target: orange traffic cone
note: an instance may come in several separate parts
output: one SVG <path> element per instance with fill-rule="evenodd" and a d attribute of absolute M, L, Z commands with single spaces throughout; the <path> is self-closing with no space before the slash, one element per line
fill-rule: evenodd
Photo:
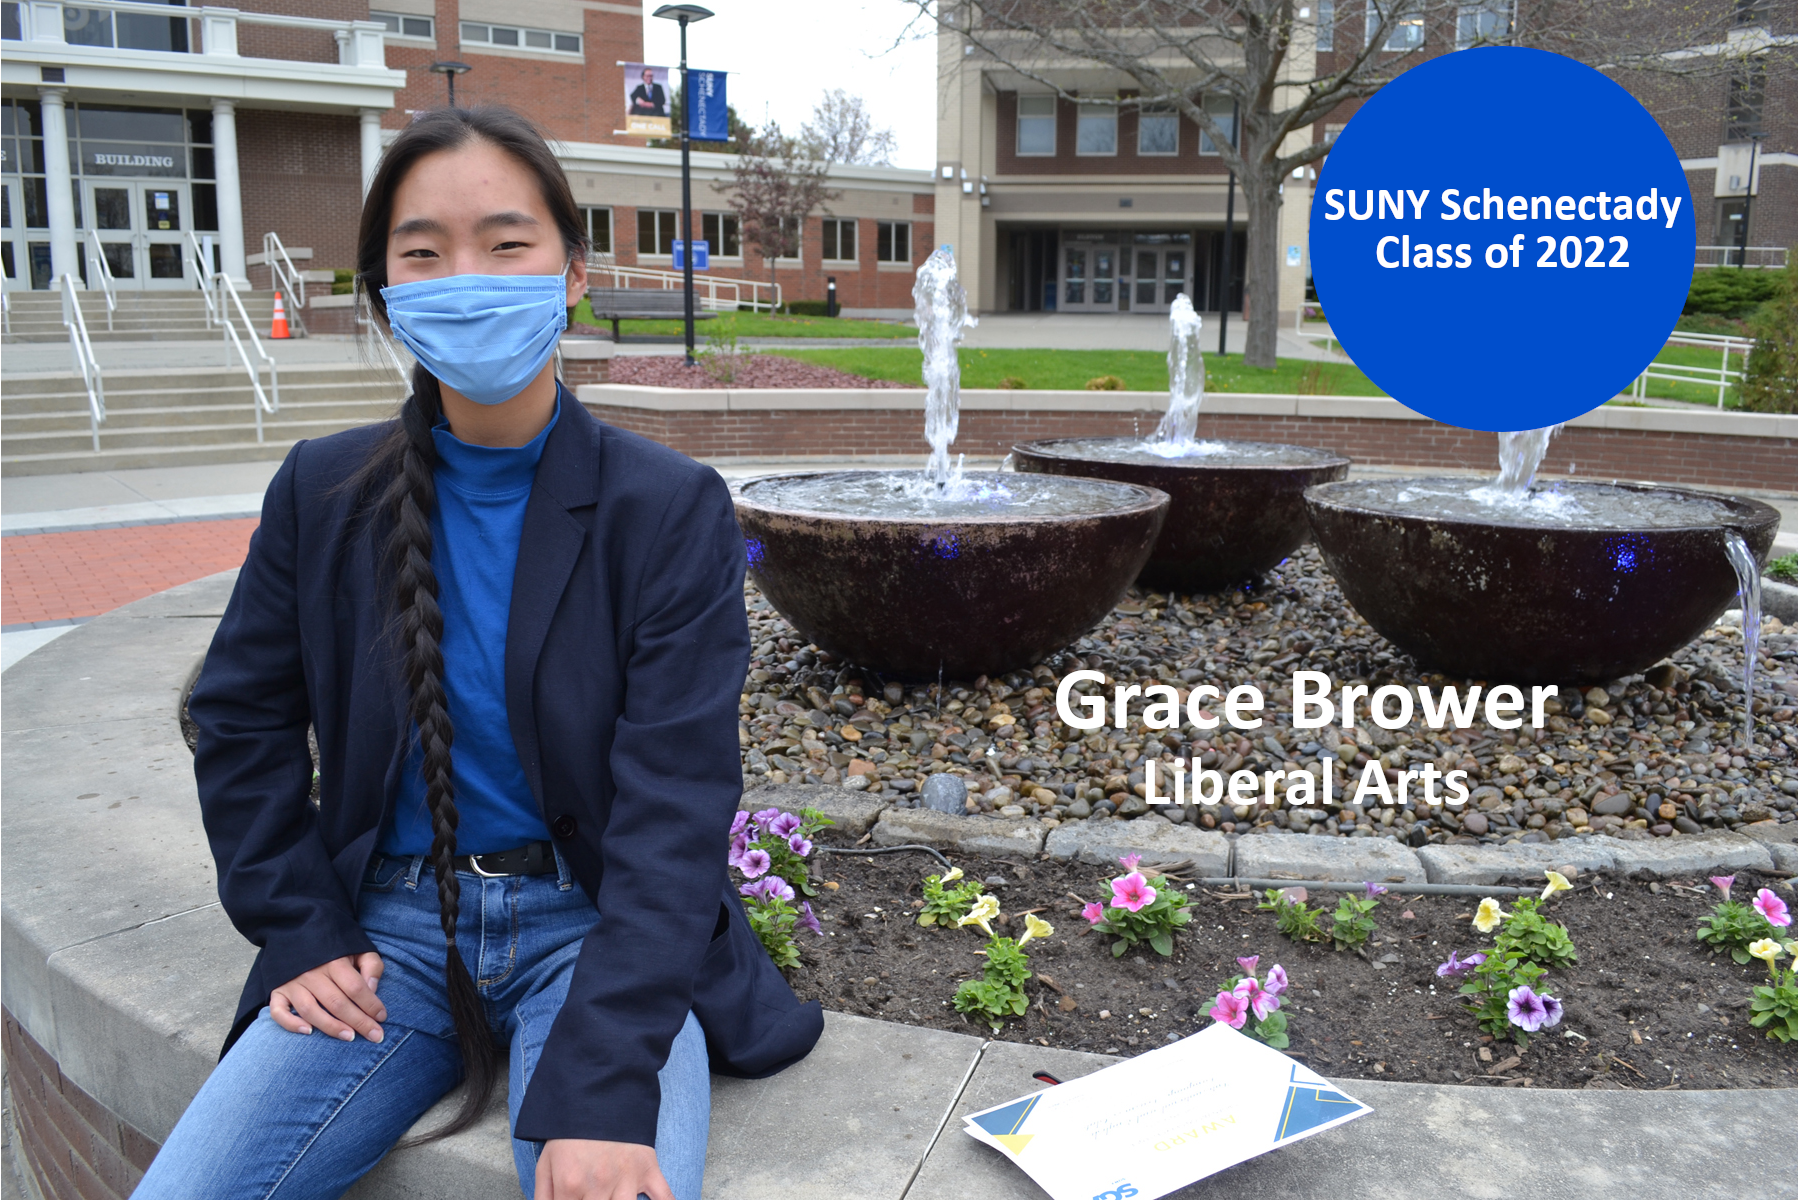
<path fill-rule="evenodd" d="M 271 339 L 287 339 L 291 336 L 289 330 L 282 295 L 277 291 L 274 300 Z"/>

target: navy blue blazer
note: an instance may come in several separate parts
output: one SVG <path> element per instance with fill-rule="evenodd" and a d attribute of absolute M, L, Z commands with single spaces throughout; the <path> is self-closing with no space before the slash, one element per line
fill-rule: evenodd
<path fill-rule="evenodd" d="M 736 713 L 749 655 L 743 542 L 726 486 L 716 472 L 656 443 L 598 422 L 564 389 L 561 416 L 547 439 L 524 519 L 505 648 L 506 703 L 514 744 L 544 819 L 601 917 L 582 944 L 568 997 L 553 1027 L 516 1123 L 522 1139 L 584 1138 L 654 1144 L 660 1094 L 656 1077 L 690 1007 L 704 1028 L 713 1071 L 758 1078 L 808 1054 L 823 1028 L 818 1003 L 801 1004 L 761 947 L 727 878 L 729 827 L 742 791 Z M 241 573 L 190 700 L 199 735 L 194 771 L 225 913 L 259 949 L 225 1051 L 252 1021 L 274 988 L 323 963 L 375 949 L 355 920 L 359 884 L 395 799 L 411 729 L 382 577 L 383 521 L 367 519 L 346 483 L 390 427 L 382 424 L 296 444 L 272 481 Z M 310 804 L 309 722 L 318 738 L 320 804 Z"/>

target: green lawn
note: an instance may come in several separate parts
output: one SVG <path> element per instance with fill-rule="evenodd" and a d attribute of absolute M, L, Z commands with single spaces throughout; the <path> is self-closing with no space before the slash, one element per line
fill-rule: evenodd
<path fill-rule="evenodd" d="M 760 313 L 717 313 L 712 319 L 696 322 L 697 344 L 713 336 L 747 338 L 857 338 L 908 339 L 916 337 L 917 329 L 891 322 L 803 316 L 772 316 Z M 685 328 L 682 320 L 626 320 L 620 322 L 621 336 L 652 335 L 681 336 Z M 594 317 L 589 300 L 585 296 L 573 312 L 572 320 L 577 323 L 610 327 L 610 322 L 602 322 Z"/>
<path fill-rule="evenodd" d="M 1718 399 L 1718 386 L 1651 378 L 1646 384 L 1648 398 L 1677 400 L 1716 406 Z M 1721 363 L 1721 351 L 1695 346 L 1665 346 L 1656 358 L 1657 362 L 1716 370 Z M 1725 405 L 1728 410 L 1739 406 L 1734 385 L 1726 391 Z M 1733 354 L 1730 359 L 1731 370 L 1743 370 L 1744 356 Z"/>
<path fill-rule="evenodd" d="M 1090 379 L 1112 375 L 1122 381 L 1125 391 L 1167 391 L 1168 369 L 1165 354 L 1155 351 L 1004 349 L 981 350 L 965 348 L 960 351 L 962 387 L 974 389 L 997 389 L 1007 377 L 1022 381 L 1029 390 L 1082 390 Z M 1246 367 L 1241 355 L 1222 358 L 1208 354 L 1205 359 L 1208 392 L 1381 396 L 1382 392 L 1351 364 L 1281 359 L 1275 369 Z M 782 349 L 772 352 L 870 378 L 920 384 L 922 357 L 917 347 L 867 348 Z"/>

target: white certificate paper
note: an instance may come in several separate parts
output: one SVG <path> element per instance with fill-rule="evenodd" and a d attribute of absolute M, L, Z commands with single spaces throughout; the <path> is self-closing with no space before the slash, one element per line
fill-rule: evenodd
<path fill-rule="evenodd" d="M 1238 1163 L 1364 1115 L 1371 1110 L 1291 1058 L 1223 1024 L 1215 1024 L 1187 1038 L 1080 1078 L 965 1117 L 965 1132 L 1007 1155 L 1055 1200 L 1153 1200 Z"/>

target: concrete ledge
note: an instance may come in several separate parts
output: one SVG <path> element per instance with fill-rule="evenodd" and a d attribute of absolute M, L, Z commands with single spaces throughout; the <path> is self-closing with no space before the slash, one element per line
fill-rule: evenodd
<path fill-rule="evenodd" d="M 1516 843 L 1510 846 L 1428 845 L 1415 851 L 1425 869 L 1427 882 L 1452 884 L 1543 883 L 1545 870 L 1571 866 L 1583 872 L 1613 869 L 1615 859 L 1611 849 L 1615 839 L 1590 837 L 1562 839 L 1552 843 Z"/>
<path fill-rule="evenodd" d="M 1797 837 L 1800 833 L 1800 823 L 1791 822 L 1784 824 L 1766 821 L 1743 825 L 1739 831 L 1744 836 L 1758 842 L 1769 853 L 1775 870 L 1791 876 L 1800 870 L 1800 855 L 1797 851 Z"/>
<path fill-rule="evenodd" d="M 1286 878 L 1351 882 L 1412 883 L 1427 882 L 1426 870 L 1414 851 L 1394 840 L 1382 838 L 1342 838 L 1295 835 L 1288 836 L 1260 834 L 1238 838 L 1235 847 L 1235 875 L 1246 878 Z"/>
<path fill-rule="evenodd" d="M 1120 856 L 1137 853 L 1148 863 L 1188 862 L 1200 877 L 1221 877 L 1231 873 L 1232 845 L 1226 835 L 1189 826 L 1141 821 L 1070 822 L 1050 831 L 1043 847 L 1051 857 L 1116 868 Z"/>
<path fill-rule="evenodd" d="M 1034 818 L 1002 818 L 976 815 L 960 816 L 941 813 L 927 809 L 889 809 L 882 812 L 872 831 L 872 841 L 879 846 L 919 844 L 969 853 L 1028 858 L 1035 857 L 1044 846 L 1046 830 L 1042 822 Z"/>
<path fill-rule="evenodd" d="M 1610 849 L 1614 857 L 1614 870 L 1626 875 L 1643 874 L 1655 878 L 1692 878 L 1718 871 L 1752 870 L 1773 871 L 1774 863 L 1768 849 L 1759 842 L 1734 833 L 1721 831 L 1692 836 L 1636 841 L 1617 840 Z"/>
<path fill-rule="evenodd" d="M 747 790 L 740 799 L 739 810 L 754 813 L 773 806 L 793 813 L 808 807 L 817 809 L 833 821 L 832 829 L 855 839 L 867 834 L 881 812 L 887 807 L 888 801 L 828 784 L 810 785 L 789 784 L 767 784 Z"/>

